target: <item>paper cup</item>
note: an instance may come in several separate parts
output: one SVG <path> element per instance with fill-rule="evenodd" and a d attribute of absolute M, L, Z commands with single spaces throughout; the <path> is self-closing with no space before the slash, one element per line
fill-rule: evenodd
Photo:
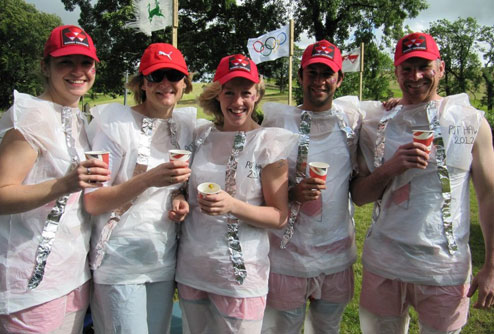
<path fill-rule="evenodd" d="M 181 161 L 189 161 L 191 154 L 191 152 L 187 150 L 179 150 L 175 149 L 173 150 L 169 150 L 169 160 L 172 161 L 180 160 Z"/>
<path fill-rule="evenodd" d="M 430 153 L 433 143 L 433 131 L 429 130 L 413 130 L 413 142 L 416 142 L 424 144 L 427 148 L 427 153 Z"/>
<path fill-rule="evenodd" d="M 310 162 L 309 165 L 309 174 L 311 178 L 317 178 L 325 181 L 327 176 L 327 173 L 329 168 L 329 164 L 322 162 Z"/>
<path fill-rule="evenodd" d="M 102 160 L 104 162 L 109 166 L 109 152 L 105 151 L 89 151 L 84 153 L 87 160 L 94 159 Z"/>
<path fill-rule="evenodd" d="M 200 197 L 202 198 L 204 196 L 211 194 L 215 194 L 221 191 L 221 187 L 218 184 L 210 182 L 206 182 L 198 185 L 197 189 Z"/>

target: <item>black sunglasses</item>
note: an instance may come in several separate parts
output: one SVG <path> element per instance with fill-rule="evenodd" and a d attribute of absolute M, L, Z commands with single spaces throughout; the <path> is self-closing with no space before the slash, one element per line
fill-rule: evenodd
<path fill-rule="evenodd" d="M 169 82 L 175 82 L 179 81 L 185 77 L 185 74 L 181 72 L 176 70 L 165 69 L 161 69 L 153 72 L 145 76 L 144 76 L 148 81 L 152 83 L 156 83 L 160 82 L 166 77 Z"/>

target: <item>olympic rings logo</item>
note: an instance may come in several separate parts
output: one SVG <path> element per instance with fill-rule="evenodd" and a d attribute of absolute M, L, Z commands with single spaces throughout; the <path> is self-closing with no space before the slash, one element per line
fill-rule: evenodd
<path fill-rule="evenodd" d="M 276 37 L 272 36 L 267 37 L 264 41 L 258 40 L 257 41 L 253 43 L 253 47 L 254 51 L 261 54 L 261 55 L 266 57 L 277 51 L 280 46 L 284 44 L 287 40 L 287 36 L 285 32 L 280 32 Z"/>

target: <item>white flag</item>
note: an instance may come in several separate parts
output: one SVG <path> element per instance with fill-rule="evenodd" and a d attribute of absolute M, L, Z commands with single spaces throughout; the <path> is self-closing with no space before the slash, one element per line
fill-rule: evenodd
<path fill-rule="evenodd" d="M 147 35 L 151 36 L 152 31 L 160 30 L 172 25 L 173 23 L 173 4 L 172 0 L 135 0 L 134 13 L 135 11 L 136 21 L 128 23 L 126 26 L 136 28 Z"/>
<path fill-rule="evenodd" d="M 280 57 L 289 56 L 289 24 L 278 29 L 256 38 L 249 39 L 248 42 L 247 47 L 249 51 L 250 58 L 257 64 L 266 61 L 274 60 Z"/>
<path fill-rule="evenodd" d="M 342 60 L 343 62 L 342 67 L 342 71 L 345 72 L 360 72 L 360 47 L 350 51 L 349 53 L 345 54 L 342 55 Z"/>

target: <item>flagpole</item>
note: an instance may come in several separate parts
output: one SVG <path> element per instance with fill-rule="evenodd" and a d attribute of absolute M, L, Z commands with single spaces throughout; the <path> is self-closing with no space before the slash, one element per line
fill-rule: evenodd
<path fill-rule="evenodd" d="M 290 34 L 289 43 L 289 60 L 288 58 L 289 64 L 289 69 L 288 73 L 289 77 L 288 84 L 288 105 L 292 105 L 292 77 L 293 67 L 292 63 L 294 51 L 294 20 L 290 18 L 289 29 L 289 36 Z"/>
<path fill-rule="evenodd" d="M 364 62 L 364 42 L 361 43 L 360 54 L 360 75 L 359 94 L 359 100 L 362 101 L 363 96 L 363 80 Z"/>
<path fill-rule="evenodd" d="M 173 15 L 172 34 L 172 45 L 176 48 L 178 48 L 178 36 L 177 38 L 178 30 L 178 0 L 173 0 Z"/>

